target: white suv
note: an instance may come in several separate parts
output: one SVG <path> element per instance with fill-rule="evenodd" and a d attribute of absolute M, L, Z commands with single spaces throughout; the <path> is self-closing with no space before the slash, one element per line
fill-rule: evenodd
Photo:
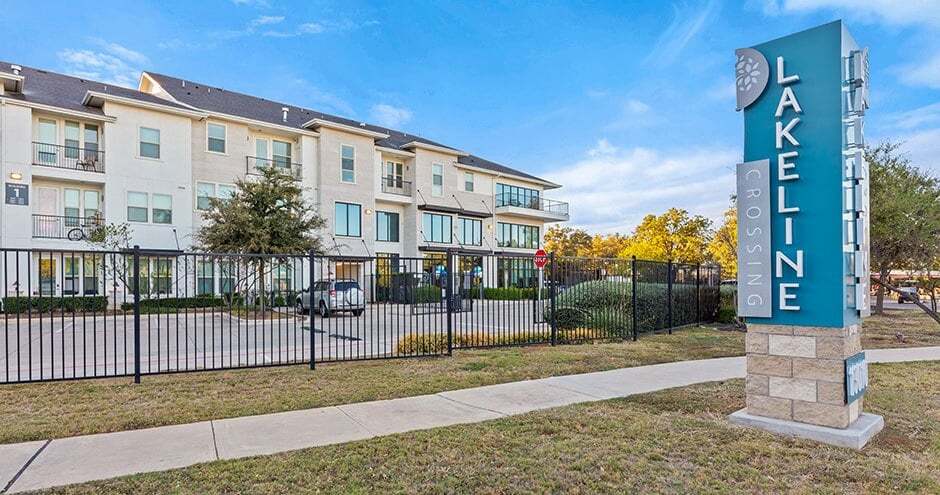
<path fill-rule="evenodd" d="M 315 282 L 312 291 L 313 296 L 311 299 L 311 291 L 305 290 L 296 298 L 296 310 L 298 314 L 305 314 L 313 308 L 317 310 L 321 317 L 328 318 L 332 312 L 347 311 L 358 317 L 365 311 L 365 300 L 364 293 L 361 289 L 358 282 L 354 280 L 342 279 L 344 280 L 326 280 Z"/>

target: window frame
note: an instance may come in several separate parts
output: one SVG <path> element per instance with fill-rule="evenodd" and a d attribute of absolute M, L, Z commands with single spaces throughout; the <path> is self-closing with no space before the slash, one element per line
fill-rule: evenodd
<path fill-rule="evenodd" d="M 458 232 L 460 235 L 460 243 L 464 245 L 482 246 L 483 242 L 483 223 L 481 219 L 464 217 L 458 217 Z M 467 227 L 469 224 L 471 227 L 470 243 L 466 240 Z"/>
<path fill-rule="evenodd" d="M 431 172 L 431 193 L 432 197 L 443 197 L 444 189 L 444 167 L 442 163 L 432 163 Z M 439 176 L 440 178 L 440 184 L 436 184 L 435 179 Z M 441 171 L 439 175 L 435 172 L 439 169 Z"/>
<path fill-rule="evenodd" d="M 422 219 L 422 232 L 426 241 L 430 243 L 441 244 L 453 244 L 453 215 L 425 212 L 423 212 Z M 439 238 L 434 235 L 440 229 L 442 234 Z M 439 219 L 439 226 L 434 223 Z M 445 229 L 445 219 L 447 219 L 447 224 Z M 446 238 L 444 235 L 446 232 Z"/>
<path fill-rule="evenodd" d="M 400 214 L 397 212 L 393 212 L 378 210 L 376 210 L 376 241 L 383 242 L 400 242 Z M 385 229 L 382 229 L 380 217 L 386 218 L 386 222 Z M 391 220 L 393 216 L 394 220 L 394 227 L 393 229 Z M 382 236 L 383 232 L 385 236 L 384 240 Z"/>
<path fill-rule="evenodd" d="M 356 184 L 356 150 L 355 146 L 341 143 L 340 146 L 340 182 L 347 184 Z M 348 170 L 351 174 L 351 180 L 346 180 L 344 176 L 347 171 L 345 166 L 345 160 L 351 160 L 352 165 L 352 169 Z M 347 159 L 344 155 L 344 149 L 348 149 L 352 150 L 352 157 Z"/>
<path fill-rule="evenodd" d="M 526 249 L 539 249 L 541 246 L 541 229 L 539 226 L 520 224 L 505 222 L 497 222 L 497 247 L 504 247 Z"/>
<path fill-rule="evenodd" d="M 143 126 L 138 126 L 138 137 L 137 158 L 160 161 L 162 160 L 162 134 L 160 129 Z M 145 142 L 143 139 L 143 130 L 154 131 L 157 133 L 157 143 Z M 156 157 L 144 155 L 142 146 L 144 144 L 156 145 Z"/>
<path fill-rule="evenodd" d="M 362 205 L 360 204 L 340 201 L 334 201 L 334 212 L 333 227 L 334 235 L 344 237 L 362 238 Z M 358 234 L 350 234 L 349 222 L 350 218 L 349 209 L 350 206 L 355 206 L 358 210 Z M 338 207 L 341 205 L 345 206 L 345 219 L 346 233 L 340 233 L 339 231 L 338 212 L 339 214 Z"/>
<path fill-rule="evenodd" d="M 173 194 L 156 193 L 152 193 L 150 199 L 151 223 L 163 225 L 173 225 Z M 169 208 L 157 208 L 155 200 L 158 196 L 162 198 L 168 198 L 169 202 Z M 169 220 L 165 222 L 163 221 L 157 221 L 157 212 L 158 210 L 162 212 L 167 210 L 169 214 Z"/>
<path fill-rule="evenodd" d="M 149 223 L 150 207 L 150 202 L 149 193 L 145 192 L 128 190 L 126 193 L 126 219 L 128 222 L 139 223 Z M 132 206 L 130 201 L 131 195 L 142 195 L 145 199 L 145 206 Z M 131 219 L 131 208 L 133 208 L 144 211 L 145 216 L 145 220 L 137 220 Z"/>
<path fill-rule="evenodd" d="M 210 121 L 206 121 L 206 152 L 216 154 L 227 156 L 227 124 Z M 222 136 L 221 140 L 222 144 L 222 150 L 220 151 L 211 149 L 210 142 L 212 140 L 218 140 L 220 138 L 212 137 L 210 131 L 210 126 L 216 126 L 222 128 Z"/>
<path fill-rule="evenodd" d="M 464 192 L 475 192 L 475 177 L 474 173 L 469 171 L 464 171 Z"/>

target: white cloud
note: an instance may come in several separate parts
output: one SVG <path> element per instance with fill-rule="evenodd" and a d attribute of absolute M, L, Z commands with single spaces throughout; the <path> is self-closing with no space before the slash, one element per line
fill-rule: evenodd
<path fill-rule="evenodd" d="M 233 4 L 240 6 L 270 7 L 270 3 L 266 0 L 231 0 Z"/>
<path fill-rule="evenodd" d="M 885 116 L 885 120 L 888 125 L 894 128 L 905 130 L 917 129 L 927 125 L 935 125 L 940 124 L 940 102 L 924 106 L 911 110 L 890 114 Z"/>
<path fill-rule="evenodd" d="M 413 115 L 412 111 L 406 108 L 393 106 L 388 104 L 381 103 L 373 106 L 371 110 L 371 117 L 376 123 L 382 126 L 392 128 L 396 128 L 408 122 L 412 119 Z"/>
<path fill-rule="evenodd" d="M 933 56 L 922 60 L 895 68 L 895 71 L 902 82 L 911 86 L 924 86 L 936 89 L 940 89 L 940 54 L 934 54 Z"/>
<path fill-rule="evenodd" d="M 672 22 L 660 35 L 653 49 L 646 58 L 646 62 L 659 66 L 668 66 L 675 62 L 685 48 L 702 30 L 709 22 L 712 17 L 718 13 L 720 6 L 718 0 L 709 0 L 703 5 L 689 6 L 691 5 L 674 6 L 674 16 Z"/>
<path fill-rule="evenodd" d="M 250 26 L 256 26 L 271 25 L 280 23 L 285 20 L 285 16 L 273 16 L 264 15 L 257 17 L 250 22 Z"/>
<path fill-rule="evenodd" d="M 136 87 L 142 70 L 141 66 L 148 63 L 148 58 L 141 53 L 118 44 L 99 39 L 90 40 L 104 50 L 102 51 L 87 49 L 65 49 L 59 52 L 58 56 L 64 65 L 64 72 L 74 76 L 90 79 L 126 87 Z"/>
<path fill-rule="evenodd" d="M 595 232 L 613 232 L 628 233 L 649 213 L 659 213 L 673 206 L 685 209 L 717 220 L 728 205 L 728 198 L 734 191 L 734 166 L 741 158 L 741 151 L 731 148 L 705 148 L 663 151 L 639 147 L 621 149 L 602 138 L 594 147 L 586 152 L 584 159 L 544 174 L 548 179 L 564 185 L 553 197 L 571 203 L 572 224 Z"/>
<path fill-rule="evenodd" d="M 780 12 L 798 13 L 819 10 L 830 10 L 835 11 L 855 21 L 870 23 L 883 23 L 895 26 L 901 26 L 918 24 L 936 27 L 940 27 L 940 5 L 934 0 L 782 0 L 764 0 L 763 5 L 765 14 L 774 14 Z"/>
<path fill-rule="evenodd" d="M 928 170 L 936 176 L 940 176 L 940 144 L 940 128 L 932 128 L 919 131 L 897 138 L 903 143 L 902 149 L 911 160 L 914 165 L 924 170 Z"/>

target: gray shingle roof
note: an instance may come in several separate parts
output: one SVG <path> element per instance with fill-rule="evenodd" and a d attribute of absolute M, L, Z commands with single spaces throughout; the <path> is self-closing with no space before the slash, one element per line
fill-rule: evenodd
<path fill-rule="evenodd" d="M 146 93 L 123 87 L 61 74 L 25 66 L 21 66 L 20 75 L 24 76 L 23 93 L 7 93 L 3 96 L 13 99 L 93 114 L 103 115 L 100 108 L 84 105 L 83 101 L 87 91 L 95 91 L 149 103 L 153 103 L 175 108 L 186 109 L 186 107 Z M 0 72 L 13 73 L 10 63 L 0 61 Z"/>
<path fill-rule="evenodd" d="M 177 101 L 207 111 L 226 114 L 274 124 L 300 128 L 306 123 L 315 118 L 376 132 L 387 134 L 388 138 L 377 140 L 375 145 L 399 149 L 406 144 L 415 141 L 458 151 L 458 149 L 411 134 L 389 128 L 363 123 L 358 121 L 280 102 L 273 101 L 191 81 L 148 71 L 145 73 L 152 78 Z M 499 173 L 508 174 L 543 182 L 549 182 L 536 176 L 472 155 L 458 157 L 458 163 L 476 167 Z M 287 122 L 283 120 L 282 107 L 289 107 Z"/>

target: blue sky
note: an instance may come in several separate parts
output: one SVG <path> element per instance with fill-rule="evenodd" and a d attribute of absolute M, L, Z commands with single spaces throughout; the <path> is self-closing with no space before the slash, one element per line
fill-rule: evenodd
<path fill-rule="evenodd" d="M 141 70 L 151 70 L 413 132 L 564 184 L 547 196 L 571 202 L 572 224 L 597 232 L 629 232 L 643 216 L 677 206 L 718 219 L 733 189 L 733 166 L 741 156 L 742 126 L 740 114 L 734 112 L 733 50 L 840 18 L 845 19 L 859 43 L 871 47 L 873 102 L 865 124 L 868 140 L 901 139 L 914 162 L 940 174 L 940 84 L 940 2 L 928 0 L 783 0 L 574 3 L 552 2 L 357 2 L 250 0 L 115 2 L 74 0 L 67 3 L 6 1 L 0 27 L 5 34 L 0 59 L 133 86 Z"/>

